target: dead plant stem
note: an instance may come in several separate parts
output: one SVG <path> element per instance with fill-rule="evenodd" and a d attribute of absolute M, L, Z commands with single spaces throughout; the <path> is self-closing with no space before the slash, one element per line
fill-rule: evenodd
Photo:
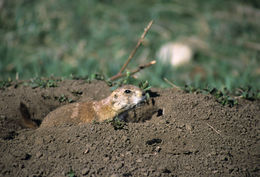
<path fill-rule="evenodd" d="M 141 70 L 151 66 L 152 65 L 156 63 L 156 61 L 154 60 L 150 62 L 142 65 L 139 65 L 138 68 L 130 72 L 130 75 L 132 75 L 140 71 Z M 119 73 L 109 79 L 111 80 L 112 81 L 125 76 L 128 74 L 126 73 Z"/>

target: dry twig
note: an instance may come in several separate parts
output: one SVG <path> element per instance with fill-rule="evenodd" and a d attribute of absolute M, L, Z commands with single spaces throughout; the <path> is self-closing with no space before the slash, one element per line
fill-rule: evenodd
<path fill-rule="evenodd" d="M 137 43 L 135 47 L 130 54 L 128 58 L 120 70 L 116 75 L 111 77 L 110 80 L 114 80 L 123 76 L 121 75 L 124 75 L 123 72 L 126 68 L 129 63 L 134 56 L 137 51 L 138 47 L 139 48 L 143 41 L 147 33 L 151 27 L 153 23 L 153 19 L 152 21 L 150 21 L 146 28 L 145 28 L 143 33 Z M 149 64 L 147 64 L 150 66 L 153 64 Z M 144 67 L 142 69 L 148 67 L 148 66 Z M 141 70 L 141 68 L 139 71 L 136 72 L 139 72 Z M 151 63 L 154 61 L 150 62 Z M 156 63 L 152 63 L 154 64 Z M 139 67 L 140 69 L 140 66 Z"/>
<path fill-rule="evenodd" d="M 146 64 L 140 65 L 139 64 L 138 68 L 130 72 L 130 75 L 132 75 L 136 73 L 145 68 L 149 67 L 157 62 L 154 60 Z M 118 73 L 118 74 L 110 78 L 111 82 L 113 80 L 115 80 L 119 78 L 123 77 L 127 75 L 127 73 Z"/>
<path fill-rule="evenodd" d="M 179 89 L 181 88 L 179 87 L 170 81 L 166 78 L 164 78 L 165 83 L 166 82 L 174 88 Z"/>
<path fill-rule="evenodd" d="M 214 127 L 207 123 L 206 123 L 208 126 L 218 134 L 221 135 L 220 131 L 215 129 Z"/>

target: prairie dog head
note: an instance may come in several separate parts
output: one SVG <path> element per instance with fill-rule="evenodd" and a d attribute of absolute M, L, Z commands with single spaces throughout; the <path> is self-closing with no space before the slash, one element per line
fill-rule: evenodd
<path fill-rule="evenodd" d="M 135 86 L 131 85 L 126 85 L 124 86 L 119 88 L 113 91 L 110 96 L 111 98 L 113 110 L 114 110 L 120 113 L 131 108 L 139 103 L 145 99 L 145 97 L 143 91 L 139 88 Z"/>

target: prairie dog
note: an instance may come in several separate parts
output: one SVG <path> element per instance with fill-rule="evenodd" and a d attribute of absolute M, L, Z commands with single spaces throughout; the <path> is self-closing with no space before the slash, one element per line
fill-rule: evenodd
<path fill-rule="evenodd" d="M 39 128 L 48 127 L 55 127 L 64 124 L 76 124 L 89 123 L 94 121 L 99 122 L 112 119 L 117 116 L 126 111 L 132 108 L 136 105 L 141 102 L 145 99 L 145 95 L 143 91 L 139 88 L 135 86 L 131 85 L 125 85 L 115 90 L 106 98 L 102 100 L 98 101 L 86 102 L 82 102 L 74 103 L 62 106 L 51 112 L 44 118 Z M 23 118 L 23 126 L 30 128 L 37 128 L 37 125 L 30 119 L 29 112 L 25 106 L 25 105 L 21 103 L 20 108 L 21 113 Z"/>

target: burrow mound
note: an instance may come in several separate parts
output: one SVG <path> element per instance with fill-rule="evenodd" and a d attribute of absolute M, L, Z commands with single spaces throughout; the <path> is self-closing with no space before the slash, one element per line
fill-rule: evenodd
<path fill-rule="evenodd" d="M 19 105 L 21 101 L 27 105 L 33 118 L 40 121 L 49 112 L 60 106 L 74 101 L 97 100 L 104 98 L 109 95 L 110 89 L 105 82 L 95 81 L 88 83 L 82 80 L 65 80 L 58 82 L 57 87 L 37 88 L 17 83 L 0 91 L 0 172 L 0 176 L 66 176 L 70 175 L 81 176 L 190 176 L 256 176 L 259 172 L 259 131 L 260 101 L 254 101 L 238 100 L 238 104 L 231 108 L 217 103 L 213 97 L 209 95 L 184 93 L 183 91 L 172 89 L 151 89 L 152 102 L 149 106 L 145 105 L 134 110 L 129 115 L 134 120 L 124 125 L 122 129 L 116 130 L 114 126 L 109 123 L 89 124 L 77 126 L 65 126 L 56 128 L 40 129 L 33 130 L 29 129 L 23 129 L 19 124 L 21 117 L 19 110 Z"/>

